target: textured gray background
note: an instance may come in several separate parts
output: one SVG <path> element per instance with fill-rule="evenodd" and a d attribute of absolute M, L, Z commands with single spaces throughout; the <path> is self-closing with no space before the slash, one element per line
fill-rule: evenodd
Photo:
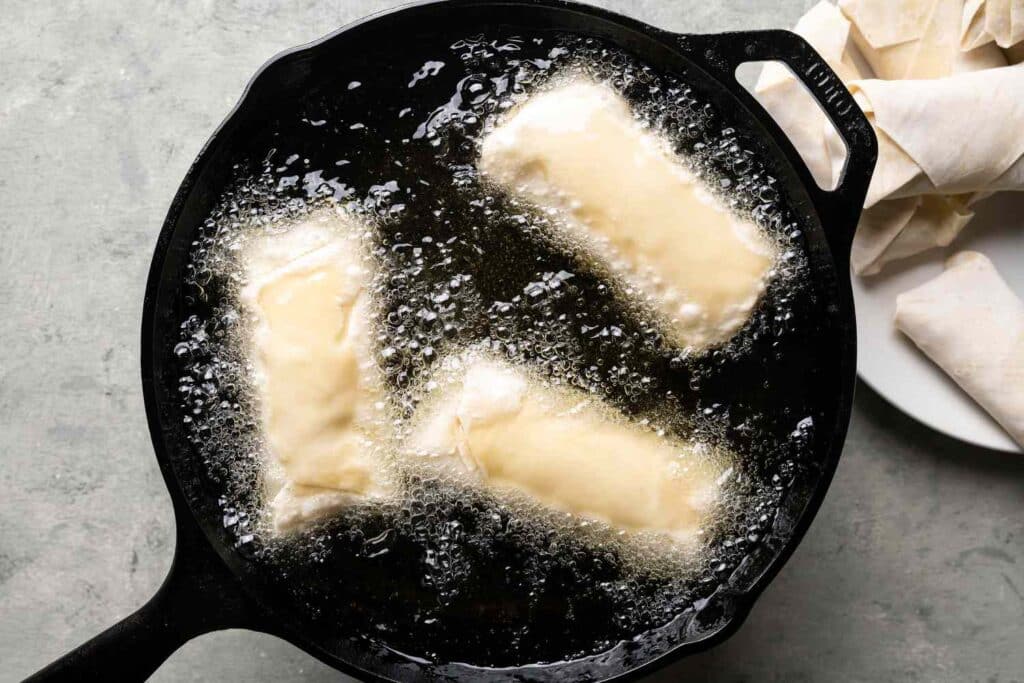
<path fill-rule="evenodd" d="M 91 2 L 0 0 L 0 386 L 0 679 L 16 681 L 135 609 L 156 589 L 170 563 L 173 541 L 170 504 L 149 445 L 138 378 L 138 335 L 143 287 L 154 241 L 170 199 L 193 157 L 263 61 L 283 48 L 310 40 L 392 1 L 307 0 L 276 3 L 269 0 L 95 0 Z M 653 677 L 651 681 L 1022 681 L 1024 673 L 1024 458 L 971 449 L 916 426 L 862 386 L 856 405 L 849 442 L 834 485 L 807 538 L 734 639 Z M 154 680 L 336 680 L 338 675 L 293 647 L 270 636 L 235 630 L 197 638 L 169 659 Z M 699 31 L 790 26 L 812 0 L 625 0 L 600 3 L 669 29 Z"/>

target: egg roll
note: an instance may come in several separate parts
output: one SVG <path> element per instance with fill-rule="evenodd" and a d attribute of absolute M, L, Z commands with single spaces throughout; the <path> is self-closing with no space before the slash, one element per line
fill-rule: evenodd
<path fill-rule="evenodd" d="M 890 80 L 941 78 L 958 73 L 1001 67 L 1008 63 L 995 44 L 982 45 L 967 51 L 961 49 L 960 30 L 963 0 L 839 0 L 839 7 L 852 24 L 852 38 L 876 78 Z"/>
<path fill-rule="evenodd" d="M 859 275 L 875 274 L 889 262 L 949 243 L 974 216 L 964 198 L 914 197 L 883 201 L 863 212 L 853 244 L 852 266 Z M 819 185 L 829 189 L 839 182 L 846 156 L 845 145 L 819 106 L 802 90 L 804 85 L 784 67 L 770 62 L 764 68 L 755 88 L 755 95 L 793 143 Z M 811 44 L 845 83 L 860 80 L 872 72 L 853 38 L 854 28 L 848 18 L 833 4 L 824 1 L 816 5 L 797 22 L 794 30 Z M 848 3 L 864 25 L 874 25 L 865 10 L 878 8 L 865 3 Z M 930 49 L 929 34 L 921 33 L 915 44 L 919 51 Z M 890 55 L 889 63 L 894 63 L 896 55 Z"/>
<path fill-rule="evenodd" d="M 963 5 L 961 28 L 961 45 L 963 50 L 969 50 L 983 46 L 997 45 L 1003 48 L 1010 48 L 1024 41 L 1024 0 L 966 0 Z"/>
<path fill-rule="evenodd" d="M 724 469 L 721 463 L 691 444 L 660 435 L 649 429 L 629 422 L 610 407 L 579 390 L 547 387 L 520 367 L 490 359 L 470 359 L 462 366 L 463 373 L 431 404 L 427 405 L 408 448 L 418 457 L 501 493 L 513 492 L 531 498 L 552 509 L 612 525 L 623 530 L 663 533 L 682 541 L 693 541 L 714 510 Z"/>
<path fill-rule="evenodd" d="M 865 205 L 870 207 L 885 199 L 928 194 L 956 194 L 1024 189 L 1024 137 L 1018 134 L 1024 124 L 1024 64 L 928 80 L 896 81 L 864 80 L 850 83 L 851 91 L 875 127 L 879 143 L 879 158 Z"/>
<path fill-rule="evenodd" d="M 885 201 L 863 211 L 852 247 L 851 265 L 858 275 L 876 275 L 888 263 L 912 256 L 936 247 L 949 246 L 973 217 L 974 213 L 968 206 L 969 195 L 949 196 L 925 195 Z"/>
<path fill-rule="evenodd" d="M 1024 446 L 1024 303 L 1007 285 L 988 258 L 978 252 L 960 252 L 947 261 L 945 272 L 932 280 L 897 297 L 895 320 L 897 327 L 954 380 L 1000 424 L 1016 442 Z"/>
<path fill-rule="evenodd" d="M 610 87 L 580 80 L 535 95 L 514 110 L 482 139 L 479 167 L 488 179 L 505 191 L 522 196 L 543 207 L 561 210 L 572 233 L 580 237 L 590 255 L 607 269 L 619 272 L 653 301 L 666 322 L 666 340 L 697 350 L 729 339 L 745 324 L 763 291 L 773 262 L 773 243 L 756 225 L 726 208 L 672 152 L 667 141 L 639 124 L 626 101 Z"/>
<path fill-rule="evenodd" d="M 370 300 L 367 285 L 372 273 L 360 238 L 363 228 L 355 218 L 342 214 L 321 214 L 291 227 L 287 232 L 262 239 L 246 253 L 246 282 L 241 298 L 256 320 L 251 339 L 256 391 L 261 411 L 262 436 L 270 461 L 264 476 L 272 524 L 280 532 L 355 502 L 384 496 L 388 488 L 376 453 L 381 385 L 369 347 Z"/>
<path fill-rule="evenodd" d="M 961 50 L 958 30 L 964 0 L 840 0 L 839 8 L 850 19 L 852 39 L 871 70 L 861 78 L 871 75 L 879 79 L 894 80 L 942 78 L 955 74 L 1007 66 L 1006 56 L 994 45 L 985 45 L 969 51 Z M 863 213 L 853 245 L 852 264 L 855 272 L 862 275 L 876 274 L 888 263 L 949 244 L 974 217 L 969 205 L 976 198 L 969 196 L 935 197 L 909 197 L 872 203 Z M 884 147 L 892 143 L 884 133 L 879 131 L 880 144 Z M 836 137 L 831 131 L 826 131 L 827 136 Z M 887 169 L 879 168 L 876 172 L 885 173 Z"/>

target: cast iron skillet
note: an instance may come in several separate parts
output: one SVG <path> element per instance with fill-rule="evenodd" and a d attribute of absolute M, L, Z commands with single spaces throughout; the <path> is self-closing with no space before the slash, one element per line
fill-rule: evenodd
<path fill-rule="evenodd" d="M 256 74 L 240 102 L 207 144 L 185 178 L 171 206 L 156 247 L 145 296 L 142 337 L 142 380 L 150 431 L 175 512 L 177 540 L 171 571 L 156 595 L 138 611 L 33 676 L 30 680 L 143 680 L 176 649 L 194 636 L 225 628 L 252 628 L 282 637 L 334 667 L 357 677 L 379 680 L 607 680 L 629 678 L 725 640 L 742 624 L 754 601 L 797 546 L 820 505 L 836 467 L 849 420 L 854 386 L 856 334 L 848 277 L 848 253 L 876 156 L 876 141 L 867 121 L 832 71 L 802 39 L 786 31 L 735 32 L 716 35 L 676 35 L 603 10 L 559 0 L 453 0 L 410 5 L 355 23 L 311 44 L 279 54 Z M 487 670 L 459 664 L 433 665 L 413 662 L 366 640 L 327 641 L 298 619 L 235 549 L 221 522 L 221 512 L 193 461 L 180 455 L 190 453 L 182 433 L 172 349 L 179 335 L 183 271 L 195 231 L 213 206 L 235 154 L 274 107 L 282 106 L 358 46 L 386 39 L 398 51 L 406 38 L 458 25 L 469 35 L 487 30 L 559 30 L 606 40 L 667 73 L 682 72 L 720 109 L 730 110 L 746 141 L 779 177 L 784 195 L 803 226 L 814 288 L 824 297 L 814 351 L 823 358 L 815 369 L 820 407 L 811 473 L 793 487 L 791 504 L 781 511 L 774 527 L 777 543 L 766 543 L 709 599 L 686 632 L 649 639 L 630 657 L 614 655 L 540 666 Z M 735 69 L 746 61 L 781 60 L 791 67 L 823 107 L 847 143 L 849 157 L 842 181 L 834 191 L 819 190 L 787 138 L 735 79 Z"/>

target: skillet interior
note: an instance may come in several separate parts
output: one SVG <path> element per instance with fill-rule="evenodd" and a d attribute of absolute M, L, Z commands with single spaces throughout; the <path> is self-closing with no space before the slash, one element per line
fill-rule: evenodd
<path fill-rule="evenodd" d="M 841 281 L 818 216 L 801 178 L 757 114 L 750 112 L 736 95 L 711 77 L 679 48 L 678 39 L 602 13 L 540 3 L 456 5 L 415 7 L 356 26 L 311 48 L 286 55 L 269 66 L 254 82 L 246 98 L 204 151 L 179 191 L 158 246 L 149 306 L 153 306 L 152 327 L 143 332 L 152 364 L 142 369 L 153 390 L 146 403 L 161 432 L 154 435 L 159 458 L 170 463 L 187 503 L 214 547 L 256 601 L 274 613 L 278 631 L 325 659 L 388 676 L 474 676 L 475 667 L 453 664 L 433 666 L 417 664 L 369 639 L 367 619 L 341 611 L 330 614 L 338 628 L 328 629 L 312 613 L 296 608 L 296 602 L 223 525 L 222 486 L 202 465 L 185 426 L 178 391 L 181 364 L 172 351 L 180 338 L 180 323 L 200 305 L 183 285 L 190 247 L 201 225 L 242 167 L 260 163 L 270 147 L 301 150 L 309 156 L 335 159 L 346 154 L 303 140 L 298 121 L 312 94 L 341 91 L 353 80 L 363 81 L 364 87 L 338 98 L 342 106 L 371 112 L 370 126 L 393 107 L 370 83 L 407 79 L 427 58 L 459 39 L 479 34 L 540 36 L 559 30 L 606 39 L 658 69 L 682 78 L 720 117 L 720 128 L 735 128 L 739 141 L 774 178 L 790 220 L 800 228 L 809 263 L 808 294 L 794 310 L 793 332 L 753 347 L 753 352 L 723 364 L 692 400 L 695 409 L 721 400 L 741 404 L 733 418 L 738 423 L 744 410 L 762 415 L 771 432 L 782 438 L 803 418 L 812 417 L 814 425 L 797 466 L 786 470 L 786 494 L 768 533 L 712 595 L 703 596 L 686 615 L 641 639 L 596 657 L 521 670 L 508 669 L 505 674 L 552 680 L 565 677 L 611 677 L 644 665 L 676 648 L 691 650 L 724 635 L 743 619 L 755 594 L 802 535 L 834 469 L 848 418 L 852 386 L 853 334 L 847 288 Z M 417 582 L 418 576 L 381 575 L 380 596 L 402 591 L 401 581 Z M 545 631 L 543 621 L 536 626 L 538 640 L 558 639 L 558 630 Z M 440 94 L 455 87 L 443 74 L 432 85 Z M 454 641 L 473 637 L 469 630 L 444 637 Z M 729 435 L 741 447 L 743 438 L 739 432 Z M 362 153 L 375 154 L 370 140 Z"/>

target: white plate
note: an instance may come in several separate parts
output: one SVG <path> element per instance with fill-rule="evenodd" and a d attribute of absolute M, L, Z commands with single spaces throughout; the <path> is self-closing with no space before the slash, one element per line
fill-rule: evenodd
<path fill-rule="evenodd" d="M 1013 452 L 1023 452 L 989 415 L 895 328 L 892 321 L 897 295 L 938 275 L 947 256 L 960 250 L 976 250 L 989 257 L 1004 278 L 1018 295 L 1024 296 L 1024 194 L 1006 194 L 991 197 L 977 205 L 977 215 L 951 247 L 930 251 L 913 258 L 887 265 L 879 275 L 863 278 L 853 275 L 853 288 L 857 312 L 858 340 L 858 373 L 863 380 L 892 404 L 931 428 L 963 441 L 992 449 Z"/>

